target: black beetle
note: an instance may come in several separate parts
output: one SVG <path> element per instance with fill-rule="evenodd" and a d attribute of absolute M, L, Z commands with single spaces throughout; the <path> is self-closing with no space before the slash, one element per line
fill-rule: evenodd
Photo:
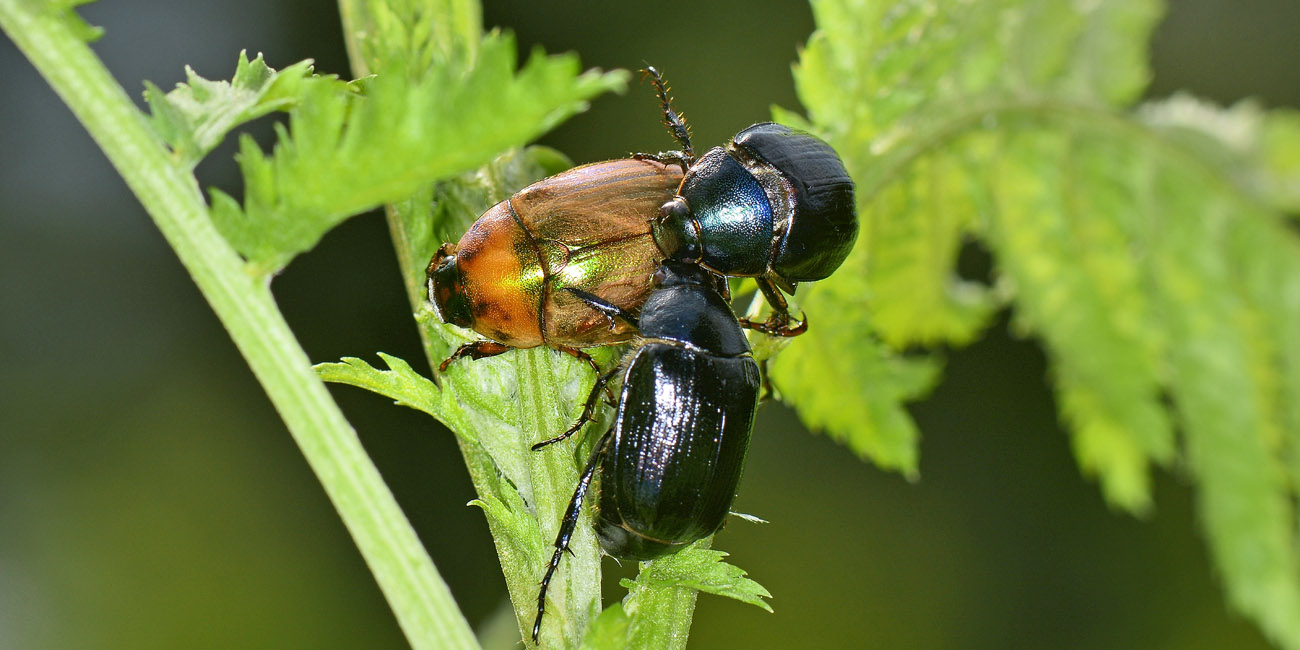
<path fill-rule="evenodd" d="M 533 445 L 534 450 L 566 438 L 590 421 L 604 386 L 620 373 L 622 381 L 614 424 L 597 442 L 568 507 L 554 544 L 555 550 L 542 579 L 532 639 L 538 639 L 545 608 L 546 591 L 574 532 L 585 493 L 599 470 L 598 538 L 604 551 L 616 557 L 650 559 L 670 553 L 719 530 L 733 503 L 750 441 L 760 388 L 760 371 L 738 321 L 717 290 L 712 276 L 699 266 L 667 260 L 655 274 L 655 287 L 635 320 L 641 336 L 622 364 L 596 381 L 576 424 L 557 437 Z M 631 321 L 634 316 L 587 293 L 569 290 L 611 319 Z"/>
<path fill-rule="evenodd" d="M 725 147 L 715 147 L 696 160 L 684 120 L 672 109 L 666 86 L 657 70 L 650 66 L 644 71 L 654 79 L 665 122 L 683 150 L 656 154 L 639 154 L 635 157 L 680 165 L 686 174 L 674 198 L 662 206 L 661 214 L 652 225 L 654 240 L 667 257 L 697 264 L 723 276 L 754 277 L 774 311 L 772 319 L 761 325 L 742 320 L 742 324 L 774 335 L 793 336 L 806 330 L 806 320 L 791 328 L 787 302 L 777 288 L 793 294 L 797 282 L 824 279 L 837 269 L 850 253 L 858 232 L 853 182 L 835 151 L 818 137 L 774 123 L 758 123 L 739 132 Z"/>

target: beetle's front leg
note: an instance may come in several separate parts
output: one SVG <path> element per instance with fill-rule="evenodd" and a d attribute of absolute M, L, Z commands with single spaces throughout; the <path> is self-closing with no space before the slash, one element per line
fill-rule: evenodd
<path fill-rule="evenodd" d="M 635 328 L 637 324 L 636 316 L 630 312 L 591 293 L 567 286 L 565 290 L 581 300 L 594 310 L 602 314 L 609 323 L 609 329 L 614 330 L 617 326 L 616 318 Z"/>
<path fill-rule="evenodd" d="M 631 157 L 637 160 L 646 160 L 660 163 L 666 165 L 673 164 L 677 165 L 682 169 L 684 173 L 688 171 L 690 167 L 694 162 L 694 157 L 683 151 L 678 151 L 663 151 L 656 153 L 632 153 Z"/>
<path fill-rule="evenodd" d="M 441 362 L 438 368 L 439 373 L 445 373 L 450 364 L 459 359 L 467 356 L 473 359 L 480 359 L 498 355 L 513 349 L 509 346 L 491 340 L 480 340 L 462 345 L 451 355 Z"/>

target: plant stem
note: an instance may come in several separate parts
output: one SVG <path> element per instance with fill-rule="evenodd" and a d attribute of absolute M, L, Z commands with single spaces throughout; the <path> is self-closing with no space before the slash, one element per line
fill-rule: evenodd
<path fill-rule="evenodd" d="M 416 648 L 476 648 L 473 634 L 421 544 L 351 428 L 314 372 L 275 304 L 268 282 L 246 272 L 243 261 L 215 230 L 195 179 L 172 164 L 170 153 L 148 127 L 146 120 L 89 47 L 76 36 L 65 18 L 35 3 L 22 0 L 0 0 L 0 26 L 27 56 L 84 125 L 152 217 L 243 354 L 325 488 L 394 611 L 409 641 Z"/>

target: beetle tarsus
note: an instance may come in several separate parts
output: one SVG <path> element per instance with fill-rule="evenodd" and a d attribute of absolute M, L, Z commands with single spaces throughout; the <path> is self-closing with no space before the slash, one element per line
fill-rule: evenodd
<path fill-rule="evenodd" d="M 807 331 L 808 323 L 806 315 L 801 312 L 800 317 L 794 326 L 789 325 L 792 320 L 789 310 L 788 302 L 772 280 L 767 277 L 760 277 L 755 279 L 759 289 L 773 309 L 772 315 L 765 322 L 756 322 L 744 318 L 738 319 L 742 327 L 762 332 L 771 336 L 788 337 L 797 336 Z"/>
<path fill-rule="evenodd" d="M 441 362 L 438 369 L 439 373 L 445 373 L 450 364 L 459 359 L 467 356 L 475 360 L 499 355 L 514 348 L 493 341 L 481 340 L 468 343 L 461 346 L 451 355 Z"/>
<path fill-rule="evenodd" d="M 577 423 L 564 432 L 557 436 L 537 443 L 531 446 L 531 451 L 538 451 L 545 447 L 555 443 L 561 442 L 576 433 L 589 420 L 580 419 Z"/>
<path fill-rule="evenodd" d="M 786 337 L 792 337 L 800 335 L 806 332 L 808 328 L 808 321 L 806 315 L 802 313 L 800 319 L 791 327 L 791 318 L 788 312 L 779 312 L 773 314 L 767 321 L 757 322 L 742 318 L 738 320 L 742 328 L 758 331 L 771 336 Z"/>

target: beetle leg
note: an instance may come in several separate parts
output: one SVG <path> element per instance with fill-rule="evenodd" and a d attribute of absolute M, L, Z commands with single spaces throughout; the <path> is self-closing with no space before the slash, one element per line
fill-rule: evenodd
<path fill-rule="evenodd" d="M 768 278 L 760 277 L 755 279 L 759 288 L 773 309 L 773 313 L 767 321 L 759 323 L 742 318 L 738 320 L 742 327 L 759 331 L 772 336 L 791 337 L 799 335 L 805 332 L 808 326 L 806 315 L 802 313 L 795 326 L 790 325 L 792 320 L 789 310 L 788 303 L 777 287 Z"/>
<path fill-rule="evenodd" d="M 565 552 L 571 552 L 569 548 L 570 541 L 577 524 L 581 506 L 596 470 L 612 438 L 613 427 L 598 442 L 583 472 L 563 518 L 554 544 L 555 550 L 540 584 L 537 613 L 532 632 L 532 639 L 534 643 L 538 642 L 542 620 L 545 612 L 545 598 L 547 590 Z"/>
<path fill-rule="evenodd" d="M 761 393 L 758 401 L 761 403 L 766 401 L 775 397 L 775 391 L 770 379 L 770 375 L 768 367 L 769 358 L 758 361 L 761 380 Z"/>
<path fill-rule="evenodd" d="M 682 168 L 684 174 L 694 162 L 693 156 L 683 151 L 662 151 L 654 154 L 648 153 L 634 153 L 630 156 L 637 160 L 647 160 L 657 162 L 665 165 L 674 164 Z"/>
<path fill-rule="evenodd" d="M 603 373 L 596 361 L 590 355 L 579 349 L 565 346 L 556 346 L 556 349 L 572 356 L 587 363 L 596 374 L 598 378 L 598 382 Z M 613 402 L 615 398 L 606 386 L 605 390 L 606 395 L 610 402 Z"/>
<path fill-rule="evenodd" d="M 451 363 L 460 358 L 468 356 L 472 359 L 479 359 L 499 355 L 514 348 L 491 340 L 480 340 L 462 345 L 439 365 L 439 373 L 445 372 Z"/>
<path fill-rule="evenodd" d="M 615 318 L 621 319 L 635 328 L 637 321 L 636 316 L 624 309 L 588 292 L 570 287 L 565 287 L 566 290 L 606 317 L 612 331 L 617 325 Z"/>
<path fill-rule="evenodd" d="M 605 388 L 608 383 L 621 368 L 617 367 L 610 372 L 600 376 L 595 382 L 585 403 L 583 411 L 577 422 L 567 430 L 556 437 L 542 441 L 533 445 L 531 449 L 536 451 L 544 447 L 561 441 L 569 437 L 581 429 L 583 425 L 594 420 L 593 413 L 601 391 Z"/>
<path fill-rule="evenodd" d="M 642 72 L 643 79 L 647 76 L 651 77 L 655 90 L 660 102 L 664 122 L 686 155 L 686 161 L 693 164 L 694 160 L 693 148 L 690 141 L 690 132 L 683 116 L 677 113 L 672 107 L 668 87 L 659 71 L 655 67 L 648 65 Z M 683 170 L 688 168 L 684 165 Z"/>
<path fill-rule="evenodd" d="M 788 303 L 777 287 L 767 278 L 762 277 L 756 278 L 757 285 L 773 308 L 774 312 L 788 315 Z"/>
<path fill-rule="evenodd" d="M 730 303 L 732 298 L 730 284 L 729 280 L 726 276 L 710 270 L 709 275 L 713 282 L 715 289 L 726 302 Z"/>

